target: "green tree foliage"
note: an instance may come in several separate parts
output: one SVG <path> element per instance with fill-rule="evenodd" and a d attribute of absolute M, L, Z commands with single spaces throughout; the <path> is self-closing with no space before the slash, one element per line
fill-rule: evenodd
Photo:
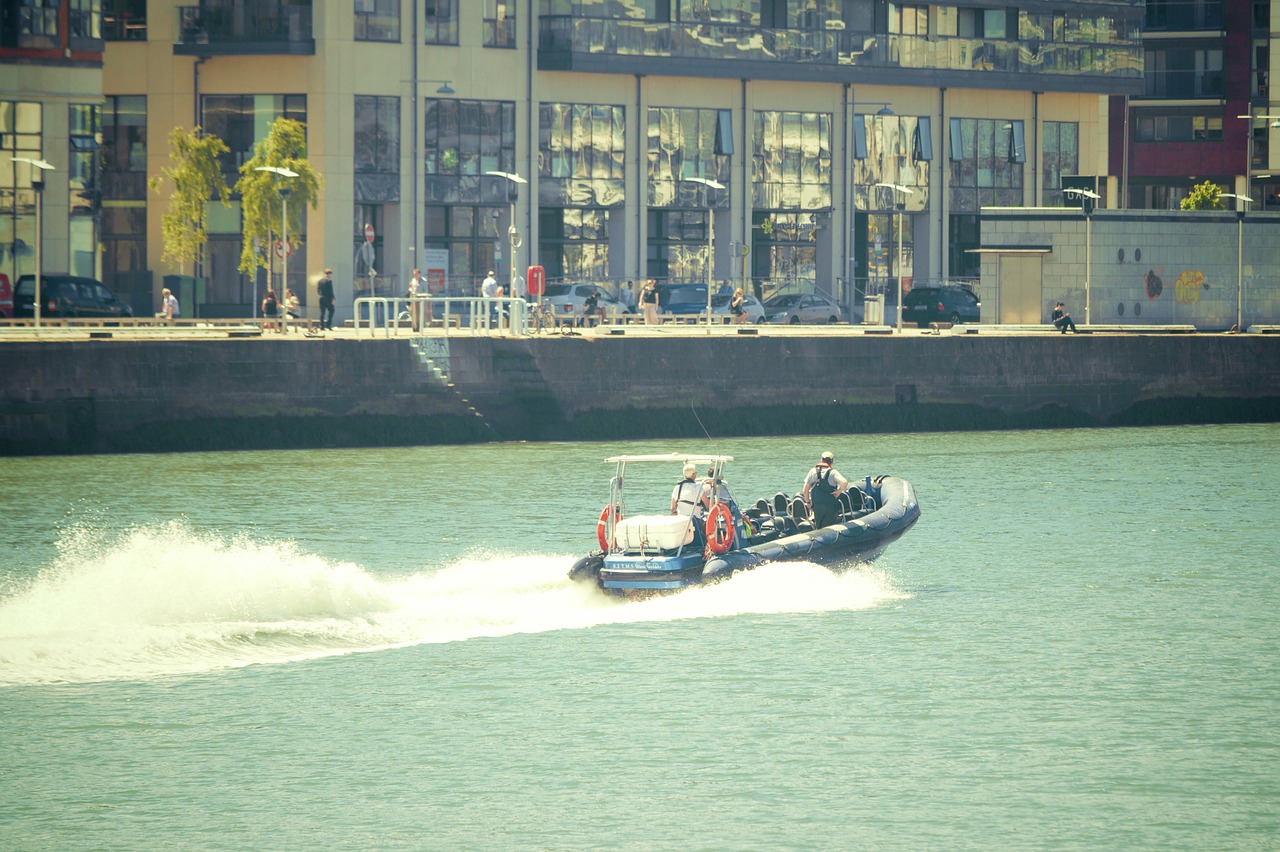
<path fill-rule="evenodd" d="M 1205 181 L 1204 183 L 1194 186 L 1189 194 L 1180 201 L 1181 210 L 1224 210 L 1225 206 L 1221 198 L 1221 187 L 1209 181 Z"/>
<path fill-rule="evenodd" d="M 255 254 L 253 249 L 255 237 L 263 246 L 271 245 L 273 233 L 280 233 L 282 204 L 277 188 L 288 188 L 288 234 L 300 236 L 304 207 L 308 205 L 315 210 L 323 182 L 321 176 L 313 170 L 306 158 L 305 126 L 299 122 L 281 117 L 272 122 L 266 138 L 256 144 L 254 156 L 242 165 L 235 189 L 242 199 L 243 241 L 239 270 L 251 275 L 258 266 L 268 268 L 269 253 Z M 263 166 L 289 169 L 299 175 L 294 178 L 284 178 L 270 172 L 256 171 Z"/>
<path fill-rule="evenodd" d="M 163 169 L 149 181 L 150 189 L 161 194 L 166 181 L 174 185 L 167 212 L 162 215 L 163 252 L 162 260 L 178 262 L 181 274 L 185 274 L 186 262 L 198 260 L 207 238 L 207 205 L 216 195 L 225 206 L 229 206 L 228 196 L 230 192 L 222 172 L 218 156 L 229 153 L 229 149 L 221 139 L 213 135 L 203 135 L 199 126 L 190 131 L 175 126 L 170 135 L 170 157 L 174 165 Z"/>

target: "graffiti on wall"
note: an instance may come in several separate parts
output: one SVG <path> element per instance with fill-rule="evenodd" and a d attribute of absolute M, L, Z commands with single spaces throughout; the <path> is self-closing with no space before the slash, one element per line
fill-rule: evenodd
<path fill-rule="evenodd" d="M 1174 284 L 1175 301 L 1179 304 L 1196 304 L 1200 301 L 1200 289 L 1209 290 L 1209 286 L 1205 281 L 1204 273 L 1200 270 L 1184 270 L 1178 277 Z"/>
<path fill-rule="evenodd" d="M 1149 270 L 1146 274 L 1144 282 L 1148 300 L 1153 300 L 1158 299 L 1163 291 L 1163 281 L 1159 274 L 1163 272 L 1163 267 L 1158 270 L 1154 269 Z"/>

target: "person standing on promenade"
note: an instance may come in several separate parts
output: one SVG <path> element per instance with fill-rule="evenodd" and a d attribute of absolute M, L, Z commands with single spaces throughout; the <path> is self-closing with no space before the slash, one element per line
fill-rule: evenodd
<path fill-rule="evenodd" d="M 649 279 L 646 283 L 640 297 L 640 301 L 644 316 L 644 321 L 646 325 L 658 325 L 658 294 L 654 279 Z"/>
<path fill-rule="evenodd" d="M 733 293 L 730 303 L 730 310 L 733 315 L 735 324 L 743 324 L 746 320 L 745 295 L 742 288 L 737 288 Z"/>
<path fill-rule="evenodd" d="M 274 288 L 268 288 L 261 305 L 262 314 L 267 321 L 263 325 L 264 330 L 276 330 L 278 326 L 275 322 L 279 312 L 279 302 Z"/>
<path fill-rule="evenodd" d="M 835 469 L 833 453 L 828 451 L 821 454 L 819 463 L 810 470 L 804 482 L 802 497 L 813 519 L 814 528 L 818 529 L 834 524 L 839 520 L 840 510 L 839 498 L 849 487 L 849 481 Z"/>
<path fill-rule="evenodd" d="M 320 311 L 320 325 L 322 330 L 326 329 L 332 330 L 335 300 L 331 268 L 325 268 L 323 277 L 319 281 L 317 286 Z"/>
<path fill-rule="evenodd" d="M 1053 325 L 1057 327 L 1061 333 L 1065 334 L 1069 328 L 1072 333 L 1077 333 L 1076 327 L 1065 307 L 1063 301 L 1058 301 L 1052 314 L 1052 319 Z"/>
<path fill-rule="evenodd" d="M 414 332 L 420 331 L 422 323 L 421 311 L 422 305 L 418 298 L 426 294 L 426 283 L 421 274 L 420 269 L 415 268 L 410 279 L 407 290 L 407 295 L 409 299 L 409 309 L 412 328 Z"/>

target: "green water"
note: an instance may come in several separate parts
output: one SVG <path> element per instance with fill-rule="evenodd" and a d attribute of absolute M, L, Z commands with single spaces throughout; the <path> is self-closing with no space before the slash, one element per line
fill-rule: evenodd
<path fill-rule="evenodd" d="M 684 450 L 667 442 L 6 460 L 0 486 L 0 846 L 15 849 L 574 849 L 1267 849 L 1280 847 L 1280 585 L 1276 581 L 1280 425 L 731 440 L 693 448 L 736 455 L 729 479 L 741 497 L 795 489 L 820 450 L 833 449 L 846 475 L 892 472 L 916 484 L 924 516 L 872 569 L 839 577 L 813 565 L 771 566 L 714 587 L 641 603 L 610 602 L 563 579 L 572 560 L 592 547 L 611 454 Z"/>

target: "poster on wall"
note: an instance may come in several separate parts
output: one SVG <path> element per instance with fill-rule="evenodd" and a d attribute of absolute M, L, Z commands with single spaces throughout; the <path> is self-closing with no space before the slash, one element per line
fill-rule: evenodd
<path fill-rule="evenodd" d="M 427 292 L 432 295 L 441 295 L 445 293 L 449 271 L 449 251 L 445 249 L 425 249 L 422 253 L 422 270 L 427 283 Z"/>

